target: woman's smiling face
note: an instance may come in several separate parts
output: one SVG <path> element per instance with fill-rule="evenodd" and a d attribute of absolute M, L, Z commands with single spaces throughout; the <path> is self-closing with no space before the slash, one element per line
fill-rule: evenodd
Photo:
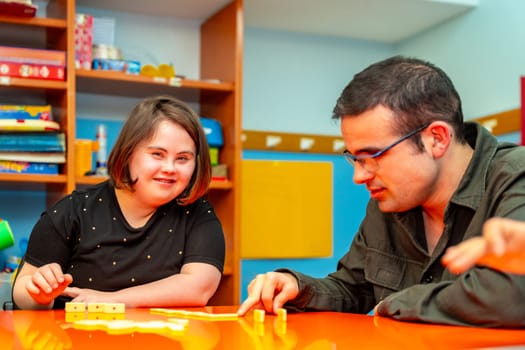
<path fill-rule="evenodd" d="M 186 130 L 178 124 L 168 120 L 164 120 L 159 123 L 155 132 L 151 138 L 140 143 L 133 152 L 129 164 L 130 177 L 137 180 L 133 187 L 135 191 L 134 195 L 144 204 L 156 208 L 169 202 L 181 194 L 189 184 L 196 166 L 196 145 Z"/>

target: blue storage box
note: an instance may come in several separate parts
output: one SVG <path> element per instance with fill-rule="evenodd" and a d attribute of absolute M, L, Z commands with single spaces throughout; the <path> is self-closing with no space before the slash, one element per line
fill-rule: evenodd
<path fill-rule="evenodd" d="M 201 117 L 200 120 L 206 135 L 207 140 L 210 147 L 216 147 L 218 148 L 223 146 L 223 137 L 221 124 L 216 120 L 214 119 Z"/>

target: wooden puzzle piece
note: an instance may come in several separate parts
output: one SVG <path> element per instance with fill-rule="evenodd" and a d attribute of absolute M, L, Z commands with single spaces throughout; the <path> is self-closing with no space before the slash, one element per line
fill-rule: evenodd
<path fill-rule="evenodd" d="M 151 308 L 149 312 L 156 314 L 160 314 L 166 316 L 175 316 L 188 318 L 208 320 L 211 321 L 222 321 L 237 320 L 239 316 L 235 313 L 210 313 L 199 311 L 191 311 L 175 309 Z"/>

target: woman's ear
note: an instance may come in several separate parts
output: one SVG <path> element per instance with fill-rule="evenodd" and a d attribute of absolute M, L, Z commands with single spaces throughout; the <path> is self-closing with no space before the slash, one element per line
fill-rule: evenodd
<path fill-rule="evenodd" d="M 448 124 L 441 121 L 437 121 L 430 124 L 428 128 L 424 132 L 424 137 L 426 141 L 427 148 L 431 151 L 434 158 L 440 158 L 444 155 L 450 144 L 453 137 L 453 128 Z"/>

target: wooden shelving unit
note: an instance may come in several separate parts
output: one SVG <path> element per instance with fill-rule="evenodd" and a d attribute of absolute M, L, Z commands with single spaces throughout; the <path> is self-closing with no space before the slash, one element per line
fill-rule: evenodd
<path fill-rule="evenodd" d="M 226 238 L 227 249 L 224 276 L 218 291 L 212 300 L 213 305 L 230 305 L 240 303 L 240 257 L 239 252 L 240 218 L 241 106 L 243 19 L 242 0 L 234 0 L 202 23 L 200 30 L 201 51 L 200 80 L 177 79 L 167 80 L 103 71 L 74 70 L 74 53 L 75 0 L 50 0 L 46 12 L 47 18 L 33 18 L 29 19 L 0 16 L 0 29 L 28 28 L 43 32 L 37 36 L 46 38 L 41 42 L 31 43 L 29 47 L 62 50 L 67 53 L 67 73 L 65 81 L 5 78 L 0 77 L 0 103 L 13 104 L 12 96 L 23 98 L 25 104 L 29 104 L 34 96 L 34 104 L 50 103 L 57 112 L 53 114 L 66 136 L 67 155 L 65 164 L 61 166 L 59 175 L 32 175 L 0 174 L 0 190 L 13 187 L 33 189 L 42 187 L 47 191 L 49 204 L 80 186 L 95 184 L 104 181 L 104 177 L 76 177 L 74 173 L 75 108 L 79 92 L 110 96 L 144 97 L 156 94 L 170 94 L 187 102 L 200 104 L 200 114 L 219 120 L 223 127 L 224 146 L 221 150 L 219 162 L 228 165 L 229 181 L 213 181 L 208 195 L 222 223 Z M 4 37 L 9 44 L 8 32 L 4 30 L 0 35 L 0 46 Z M 121 11 L 126 11 L 126 2 L 121 2 Z M 9 91 L 6 98 L 2 98 L 2 91 Z M 105 2 L 98 2 L 101 9 Z"/>
<path fill-rule="evenodd" d="M 23 18 L 0 16 L 0 45 L 58 50 L 66 52 L 66 67 L 74 66 L 74 26 L 75 14 L 74 10 L 75 6 L 74 0 L 50 0 L 45 11 L 47 17 Z M 66 79 L 62 81 L 5 77 L 0 77 L 0 104 L 14 104 L 18 103 L 31 104 L 52 104 L 54 118 L 61 125 L 61 130 L 66 136 L 66 150 L 72 150 L 74 145 L 75 125 L 75 70 L 66 69 Z M 0 188 L 34 189 L 36 187 L 46 189 L 49 205 L 75 188 L 74 178 L 72 177 L 74 166 L 73 152 L 67 152 L 66 163 L 60 166 L 60 175 L 6 174 L 0 174 Z M 13 45 L 13 33 L 30 29 L 33 35 L 29 35 L 20 45 Z"/>

